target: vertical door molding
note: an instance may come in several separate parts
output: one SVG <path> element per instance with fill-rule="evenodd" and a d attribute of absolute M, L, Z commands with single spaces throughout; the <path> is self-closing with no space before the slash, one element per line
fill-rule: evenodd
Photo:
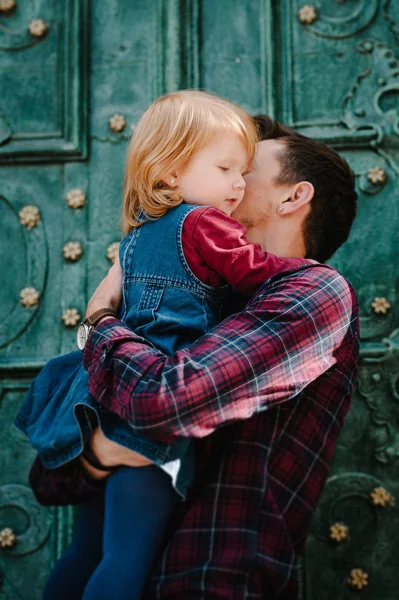
<path fill-rule="evenodd" d="M 158 25 L 157 29 L 158 43 L 158 75 L 157 79 L 158 85 L 157 96 L 181 89 L 200 88 L 200 22 L 201 0 L 158 0 Z"/>

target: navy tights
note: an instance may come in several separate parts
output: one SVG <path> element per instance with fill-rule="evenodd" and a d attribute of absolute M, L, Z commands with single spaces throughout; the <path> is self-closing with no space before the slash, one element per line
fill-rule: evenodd
<path fill-rule="evenodd" d="M 104 496 L 82 506 L 79 511 L 71 544 L 54 567 L 46 584 L 43 600 L 109 600 L 113 598 L 120 600 L 139 600 L 146 580 L 160 547 L 166 529 L 176 505 L 177 495 L 172 486 L 170 478 L 160 467 L 150 466 L 137 468 L 122 467 L 108 478 Z"/>

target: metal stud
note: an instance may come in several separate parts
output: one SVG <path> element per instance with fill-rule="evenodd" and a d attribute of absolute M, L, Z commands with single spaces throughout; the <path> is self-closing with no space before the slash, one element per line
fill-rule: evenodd
<path fill-rule="evenodd" d="M 376 487 L 370 494 L 371 499 L 374 505 L 383 507 L 384 509 L 387 505 L 392 506 L 396 505 L 395 504 L 395 499 L 385 488 L 381 487 Z"/>
<path fill-rule="evenodd" d="M 16 1 L 14 0 L 0 0 L 0 12 L 8 12 L 14 9 L 16 5 Z"/>
<path fill-rule="evenodd" d="M 342 523 L 336 523 L 330 526 L 330 538 L 336 541 L 336 542 L 340 542 L 348 538 L 349 529 L 348 526 Z"/>
<path fill-rule="evenodd" d="M 17 538 L 14 532 L 11 528 L 7 527 L 0 531 L 0 547 L 3 549 L 11 548 L 16 545 L 17 539 Z"/>
<path fill-rule="evenodd" d="M 382 378 L 381 379 L 381 374 L 377 372 L 371 374 L 371 378 L 374 383 L 380 383 Z"/>
<path fill-rule="evenodd" d="M 381 168 L 377 166 L 376 167 L 370 168 L 367 176 L 369 181 L 374 184 L 376 185 L 381 184 L 385 182 L 387 177 L 386 172 Z"/>
<path fill-rule="evenodd" d="M 386 314 L 391 308 L 391 303 L 384 297 L 375 297 L 374 300 L 371 305 L 375 314 Z"/>
<path fill-rule="evenodd" d="M 126 120 L 124 116 L 116 113 L 116 114 L 112 116 L 109 120 L 109 126 L 112 131 L 116 132 L 120 132 L 124 130 L 126 126 Z"/>
<path fill-rule="evenodd" d="M 347 582 L 352 589 L 361 590 L 368 585 L 368 579 L 369 575 L 361 569 L 355 568 L 350 571 L 350 575 Z"/>
<path fill-rule="evenodd" d="M 21 290 L 20 295 L 20 303 L 24 306 L 28 308 L 37 305 L 39 302 L 39 297 L 40 297 L 39 293 L 35 288 L 31 287 L 26 287 Z"/>
<path fill-rule="evenodd" d="M 107 249 L 107 257 L 111 263 L 114 263 L 118 255 L 119 251 L 119 246 L 120 246 L 119 242 L 115 242 L 111 244 L 110 244 Z"/>
<path fill-rule="evenodd" d="M 83 249 L 81 244 L 79 243 L 81 242 L 69 242 L 64 245 L 63 250 L 63 255 L 66 260 L 73 261 L 73 262 L 77 261 L 81 257 L 83 253 Z"/>
<path fill-rule="evenodd" d="M 40 215 L 39 211 L 37 207 L 33 205 L 26 205 L 19 211 L 19 215 L 20 223 L 26 227 L 29 230 L 37 226 L 40 221 Z"/>
<path fill-rule="evenodd" d="M 71 189 L 68 193 L 66 197 L 67 199 L 68 206 L 74 209 L 80 208 L 86 204 L 86 196 L 84 192 L 80 189 L 75 188 L 77 189 Z"/>
<path fill-rule="evenodd" d="M 81 317 L 77 309 L 75 308 L 68 308 L 63 311 L 62 315 L 62 319 L 64 323 L 65 327 L 74 327 L 81 321 Z"/>
<path fill-rule="evenodd" d="M 317 20 L 317 13 L 315 7 L 312 5 L 304 5 L 298 12 L 298 17 L 301 23 L 311 24 L 312 23 Z"/>
<path fill-rule="evenodd" d="M 28 27 L 30 34 L 34 37 L 39 38 L 44 36 L 47 31 L 47 26 L 45 22 L 41 19 L 35 19 L 33 20 L 32 20 Z"/>
<path fill-rule="evenodd" d="M 372 51 L 374 46 L 373 47 L 373 43 L 369 41 L 367 41 L 363 43 L 363 50 L 368 53 Z"/>

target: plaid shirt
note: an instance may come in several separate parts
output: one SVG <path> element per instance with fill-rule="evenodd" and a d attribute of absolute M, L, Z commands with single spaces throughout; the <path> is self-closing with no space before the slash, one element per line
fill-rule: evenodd
<path fill-rule="evenodd" d="M 84 361 L 90 377 L 90 392 L 101 405 L 130 423 L 136 433 L 169 443 L 178 437 L 196 438 L 198 462 L 197 479 L 186 504 L 182 505 L 171 530 L 163 554 L 155 566 L 145 596 L 147 600 L 172 598 L 237 600 L 275 598 L 292 600 L 297 597 L 298 585 L 296 563 L 308 532 L 314 510 L 325 483 L 336 440 L 347 412 L 356 377 L 358 354 L 358 310 L 354 291 L 340 274 L 325 265 L 314 265 L 276 275 L 267 281 L 241 312 L 231 316 L 189 348 L 168 358 L 114 319 L 106 319 L 96 328 L 85 349 Z"/>
<path fill-rule="evenodd" d="M 161 599 L 292 600 L 297 597 L 298 584 L 296 563 L 309 529 L 314 510 L 325 483 L 335 443 L 347 411 L 356 377 L 358 353 L 358 310 L 354 291 L 341 275 L 327 266 L 316 265 L 277 275 L 267 281 L 241 312 L 233 315 L 189 348 L 167 358 L 114 319 L 106 319 L 96 328 L 85 349 L 84 360 L 90 375 L 90 391 L 100 404 L 127 420 L 137 432 L 161 441 L 171 441 L 180 435 L 197 438 L 197 477 L 186 503 L 182 504 L 171 526 L 165 548 L 154 568 L 144 599 L 149 600 Z M 86 499 L 97 489 L 90 485 L 77 460 L 53 471 L 45 469 L 37 458 L 31 472 L 31 485 L 42 503 L 64 503 Z"/>

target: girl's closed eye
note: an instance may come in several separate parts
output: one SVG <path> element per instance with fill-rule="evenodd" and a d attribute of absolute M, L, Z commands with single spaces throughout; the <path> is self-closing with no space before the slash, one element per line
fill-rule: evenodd
<path fill-rule="evenodd" d="M 229 171 L 230 168 L 226 166 L 221 166 L 219 167 L 222 171 L 226 172 Z"/>

